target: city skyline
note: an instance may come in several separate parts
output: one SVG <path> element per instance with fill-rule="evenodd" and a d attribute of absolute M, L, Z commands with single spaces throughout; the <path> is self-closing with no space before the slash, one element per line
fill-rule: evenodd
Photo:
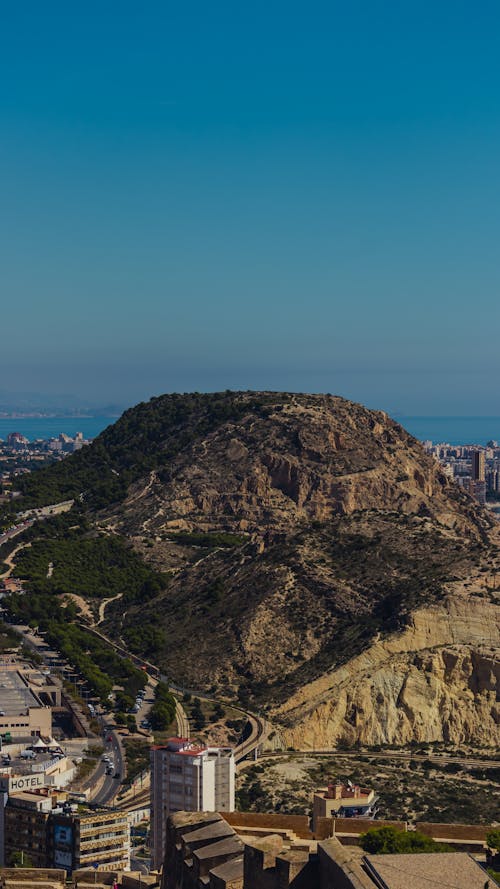
<path fill-rule="evenodd" d="M 500 11 L 489 2 L 473 13 L 466 4 L 421 4 L 417 11 L 389 2 L 382 11 L 370 5 L 314 4 L 306 13 L 296 4 L 256 4 L 251 12 L 226 4 L 172 9 L 154 1 L 144 12 L 125 2 L 117 16 L 111 8 L 76 10 L 59 2 L 46 9 L 31 1 L 5 11 L 0 68 L 5 87 L 0 96 L 2 216 L 0 257 L 3 271 L 1 386 L 13 394 L 33 389 L 53 397 L 66 390 L 89 402 L 131 404 L 168 391 L 258 389 L 334 393 L 395 414 L 499 415 L 500 407 L 496 384 L 499 270 L 497 254 L 500 128 L 500 75 L 496 47 Z"/>

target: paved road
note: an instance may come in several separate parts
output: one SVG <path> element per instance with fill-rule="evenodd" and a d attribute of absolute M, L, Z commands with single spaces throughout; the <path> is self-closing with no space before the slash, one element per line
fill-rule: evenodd
<path fill-rule="evenodd" d="M 237 711 L 247 718 L 251 728 L 250 735 L 234 749 L 235 759 L 237 764 L 243 760 L 256 750 L 265 738 L 268 728 L 264 719 L 254 714 L 249 713 L 231 702 L 229 705 L 232 709 Z M 170 689 L 179 694 L 187 691 L 194 696 L 198 697 L 202 701 L 207 701 L 213 703 L 226 703 L 216 698 L 208 696 L 195 690 L 181 687 L 170 683 Z M 178 704 L 184 715 L 189 730 L 189 725 L 186 715 L 182 709 L 182 704 Z M 168 677 L 161 676 L 161 679 L 168 682 Z M 189 738 L 189 731 L 184 736 Z"/>
<path fill-rule="evenodd" d="M 179 700 L 176 697 L 176 710 L 175 710 L 178 733 L 179 737 L 188 738 L 190 737 L 190 733 L 189 722 L 186 713 Z"/>
<path fill-rule="evenodd" d="M 31 519 L 23 522 L 15 526 L 10 530 L 0 535 L 0 545 L 4 544 L 4 543 L 20 534 L 24 531 L 34 523 L 35 519 Z"/>
<path fill-rule="evenodd" d="M 105 728 L 103 741 L 106 753 L 113 757 L 114 767 L 113 775 L 106 776 L 106 764 L 101 761 L 97 769 L 92 775 L 92 779 L 87 785 L 90 789 L 90 801 L 102 804 L 110 804 L 121 788 L 121 783 L 124 773 L 124 758 L 121 739 L 117 732 L 110 729 L 106 724 L 105 718 L 101 716 L 103 727 Z M 17 631 L 23 634 L 25 641 L 45 659 L 43 647 L 46 643 L 43 637 L 34 636 L 31 632 L 25 632 L 30 629 L 23 625 L 16 626 Z M 94 786 L 99 788 L 95 794 L 91 793 Z M 120 776 L 119 780 L 114 778 L 116 771 Z M 93 743 L 91 738 L 88 743 Z"/>
<path fill-rule="evenodd" d="M 113 761 L 114 765 L 113 774 L 109 776 L 105 774 L 106 768 L 106 763 L 101 762 L 97 771 L 94 777 L 94 783 L 97 784 L 104 775 L 104 780 L 102 786 L 96 794 L 91 796 L 91 801 L 101 805 L 110 805 L 121 788 L 121 780 L 123 776 L 124 763 L 120 739 L 116 731 L 110 731 L 107 728 L 104 739 L 105 754 L 109 755 Z M 114 778 L 115 773 L 119 773 L 120 778 Z"/>

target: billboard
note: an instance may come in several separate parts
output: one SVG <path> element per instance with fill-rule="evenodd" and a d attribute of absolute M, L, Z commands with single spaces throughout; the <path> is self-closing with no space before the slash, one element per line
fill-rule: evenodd
<path fill-rule="evenodd" d="M 73 830 L 71 824 L 56 824 L 54 826 L 54 866 L 64 868 L 70 872 L 72 868 L 73 852 Z"/>
<path fill-rule="evenodd" d="M 54 866 L 63 868 L 70 873 L 72 869 L 72 853 L 55 850 L 54 857 Z"/>

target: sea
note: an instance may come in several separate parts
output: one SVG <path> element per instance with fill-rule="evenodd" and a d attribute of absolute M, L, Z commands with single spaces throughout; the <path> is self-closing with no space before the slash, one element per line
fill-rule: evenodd
<path fill-rule="evenodd" d="M 74 437 L 77 432 L 82 432 L 85 439 L 93 439 L 108 426 L 116 421 L 118 417 L 68 417 L 34 417 L 12 418 L 0 418 L 0 439 L 5 440 L 10 432 L 19 432 L 31 441 L 38 439 L 47 439 L 56 437 L 61 433 Z"/>
<path fill-rule="evenodd" d="M 500 417 L 462 417 L 412 416 L 394 415 L 394 419 L 416 438 L 423 441 L 429 440 L 435 443 L 447 443 L 454 445 L 476 444 L 484 446 L 490 439 L 500 442 Z M 61 433 L 74 437 L 77 432 L 82 432 L 85 439 L 93 439 L 108 426 L 116 421 L 117 417 L 96 416 L 96 417 L 47 417 L 0 418 L 0 439 L 5 440 L 10 432 L 19 432 L 24 435 L 31 441 L 37 439 L 46 439 L 56 437 Z"/>
<path fill-rule="evenodd" d="M 472 444 L 485 446 L 488 441 L 492 440 L 500 442 L 500 417 L 496 416 L 486 417 L 466 417 L 410 416 L 396 415 L 392 417 L 405 428 L 408 432 L 421 441 L 430 440 L 435 444 L 446 443 L 453 445 L 463 445 Z"/>

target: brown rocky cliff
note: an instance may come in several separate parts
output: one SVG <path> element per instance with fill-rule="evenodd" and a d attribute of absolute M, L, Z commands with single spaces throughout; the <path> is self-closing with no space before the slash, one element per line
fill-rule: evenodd
<path fill-rule="evenodd" d="M 477 518 L 472 515 L 471 502 L 444 476 L 436 462 L 425 454 L 421 445 L 386 415 L 331 396 L 280 396 L 261 413 L 250 412 L 236 423 L 228 422 L 184 449 L 147 483 L 136 482 L 114 519 L 128 533 L 141 533 L 145 521 L 148 532 L 167 533 L 172 529 L 241 530 L 260 535 L 266 530 L 290 531 L 303 522 L 325 521 L 334 516 L 369 509 L 390 509 L 409 514 L 424 510 L 448 527 L 459 528 L 466 533 L 477 533 Z"/>

